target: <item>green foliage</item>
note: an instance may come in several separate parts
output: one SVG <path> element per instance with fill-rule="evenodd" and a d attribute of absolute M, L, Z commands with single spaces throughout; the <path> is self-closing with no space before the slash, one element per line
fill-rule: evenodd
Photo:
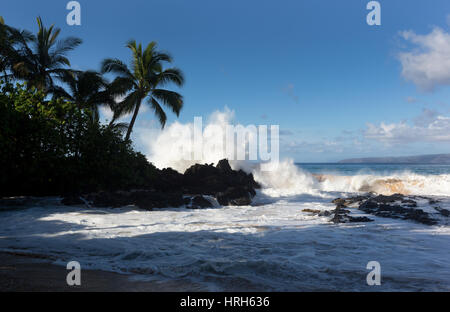
<path fill-rule="evenodd" d="M 147 98 L 147 104 L 152 108 L 162 127 L 164 127 L 167 119 L 167 117 L 162 105 L 170 109 L 178 116 L 183 106 L 183 97 L 176 92 L 160 88 L 169 83 L 172 83 L 180 87 L 184 82 L 184 77 L 182 71 L 176 68 L 163 69 L 164 63 L 172 63 L 171 56 L 156 49 L 156 42 L 150 42 L 144 50 L 141 44 L 137 45 L 136 41 L 132 40 L 128 42 L 127 47 L 132 51 L 132 66 L 130 70 L 125 63 L 117 59 L 105 59 L 102 63 L 102 73 L 115 73 L 117 77 L 112 84 L 112 90 L 121 95 L 128 94 L 121 103 L 118 103 L 114 113 L 114 120 L 126 114 L 134 112 L 125 138 L 129 139 L 143 100 Z"/>
<path fill-rule="evenodd" d="M 184 83 L 183 73 L 177 68 L 164 69 L 163 65 L 173 62 L 171 56 L 157 50 L 155 42 L 151 42 L 145 49 L 132 40 L 127 45 L 133 54 L 131 70 L 118 59 L 106 59 L 102 65 L 102 74 L 92 71 L 76 71 L 71 69 L 67 54 L 80 45 L 82 40 L 74 37 L 60 38 L 60 29 L 52 25 L 46 28 L 41 18 L 37 18 L 38 30 L 35 34 L 6 25 L 0 16 L 0 75 L 5 81 L 0 81 L 0 196 L 27 195 L 59 195 L 67 193 L 154 187 L 158 173 L 156 168 L 146 160 L 145 156 L 133 150 L 129 139 L 143 99 L 153 110 L 163 127 L 167 118 L 163 106 L 167 107 L 178 116 L 183 106 L 183 98 L 179 93 L 161 88 L 170 83 L 180 86 Z M 100 125 L 98 107 L 107 104 L 114 112 L 114 117 L 109 125 Z M 129 112 L 134 112 L 130 124 L 115 124 L 117 118 Z M 111 84 L 102 76 L 103 72 L 117 74 Z M 116 103 L 115 97 L 125 97 L 120 103 Z M 25 83 L 13 85 L 11 81 L 21 81 Z M 128 130 L 124 140 L 122 130 Z"/>
<path fill-rule="evenodd" d="M 0 186 L 0 195 L 53 195 L 76 192 L 90 192 L 104 190 L 149 187 L 153 185 L 156 174 L 156 170 L 142 154 L 133 151 L 130 141 L 123 140 L 120 127 L 102 125 L 92 119 L 92 113 L 89 109 L 81 108 L 73 102 L 60 99 L 47 101 L 44 93 L 34 88 L 29 89 L 19 84 L 2 83 L 0 93 Z"/>

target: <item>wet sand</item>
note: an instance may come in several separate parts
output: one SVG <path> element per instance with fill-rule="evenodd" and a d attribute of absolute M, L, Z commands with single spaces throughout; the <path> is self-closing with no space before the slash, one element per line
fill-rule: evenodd
<path fill-rule="evenodd" d="M 81 286 L 68 286 L 66 282 L 66 277 L 69 271 L 64 267 L 50 263 L 48 257 L 37 255 L 28 255 L 17 253 L 0 253 L 0 292 L 15 292 L 19 291 L 30 292 L 97 292 L 101 291 L 112 292 L 126 291 L 127 292 L 138 292 L 187 291 L 197 291 L 201 290 L 199 286 L 188 282 L 178 281 L 157 282 L 135 281 L 129 276 L 115 273 L 96 270 L 81 270 Z"/>

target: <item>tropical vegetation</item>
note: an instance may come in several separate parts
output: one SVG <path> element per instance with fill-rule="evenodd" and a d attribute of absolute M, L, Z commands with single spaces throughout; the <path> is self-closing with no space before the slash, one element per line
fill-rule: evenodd
<path fill-rule="evenodd" d="M 183 73 L 177 68 L 163 68 L 172 62 L 172 57 L 167 53 L 159 51 L 155 42 L 151 42 L 144 48 L 133 40 L 126 44 L 133 54 L 130 67 L 118 59 L 108 58 L 103 61 L 99 72 L 93 70 L 83 71 L 72 69 L 68 55 L 82 43 L 81 39 L 73 37 L 60 38 L 61 30 L 53 25 L 47 28 L 41 18 L 37 18 L 38 29 L 36 34 L 9 26 L 0 16 L 0 169 L 0 196 L 31 195 L 61 195 L 71 193 L 150 187 L 157 182 L 157 170 L 143 155 L 132 148 L 131 134 L 142 105 L 150 105 L 163 128 L 167 120 L 165 106 L 178 116 L 183 106 L 183 99 L 180 94 L 165 87 L 171 84 L 180 87 L 184 81 Z M 99 108 L 106 105 L 114 114 L 109 124 L 101 123 Z M 132 114 L 130 123 L 117 122 L 128 114 Z M 105 74 L 115 74 L 111 83 L 105 78 Z"/>

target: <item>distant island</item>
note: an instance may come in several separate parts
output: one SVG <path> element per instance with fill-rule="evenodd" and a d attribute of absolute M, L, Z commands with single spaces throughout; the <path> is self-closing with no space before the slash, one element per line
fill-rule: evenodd
<path fill-rule="evenodd" d="M 450 154 L 435 154 L 431 155 L 408 156 L 404 157 L 383 157 L 363 158 L 359 158 L 347 159 L 339 161 L 339 163 L 355 164 L 366 163 L 400 164 L 450 164 Z"/>

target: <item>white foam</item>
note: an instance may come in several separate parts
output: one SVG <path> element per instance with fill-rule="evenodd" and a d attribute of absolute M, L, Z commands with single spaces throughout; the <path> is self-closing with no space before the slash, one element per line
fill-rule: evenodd
<path fill-rule="evenodd" d="M 327 197 L 327 192 L 373 192 L 387 195 L 397 193 L 423 195 L 450 195 L 450 175 L 420 175 L 408 172 L 403 172 L 381 176 L 379 175 L 363 173 L 353 176 L 325 175 L 320 178 L 320 182 L 311 174 L 297 167 L 291 159 L 285 159 L 276 164 L 265 164 L 259 165 L 253 162 L 243 161 L 229 161 L 232 169 L 242 169 L 247 172 L 254 174 L 255 180 L 263 185 L 263 194 L 273 197 L 286 196 L 305 194 Z M 152 136 L 146 141 L 149 148 L 147 158 L 159 168 L 170 167 L 182 173 L 191 166 L 197 163 L 211 163 L 215 164 L 220 160 L 226 157 L 224 149 L 213 148 L 209 149 L 204 146 L 214 147 L 216 143 L 224 140 L 223 133 L 217 133 L 208 130 L 218 127 L 223 129 L 234 121 L 234 111 L 226 109 L 222 111 L 216 111 L 208 118 L 208 122 L 204 126 L 204 132 L 212 134 L 203 139 L 203 147 L 200 152 L 199 147 L 192 144 L 192 134 L 194 130 L 194 124 L 174 122 L 159 133 L 156 137 Z M 202 155 L 201 160 L 195 160 L 194 155 Z M 265 170 L 261 170 L 261 166 L 266 166 Z"/>
<path fill-rule="evenodd" d="M 408 195 L 423 195 L 450 196 L 450 175 L 446 174 L 436 175 L 421 175 L 409 172 L 402 172 L 400 173 L 381 176 L 379 175 L 366 175 L 344 176 L 327 175 L 322 176 L 323 182 L 320 183 L 321 190 L 325 191 L 340 192 L 373 192 L 386 195 L 397 193 Z"/>
<path fill-rule="evenodd" d="M 131 274 L 139 274 L 141 278 L 157 280 L 185 279 L 199 284 L 206 290 L 276 290 L 280 291 L 323 290 L 450 290 L 450 264 L 448 260 L 448 246 L 450 242 L 450 231 L 448 226 L 426 226 L 407 221 L 375 218 L 375 222 L 366 224 L 334 225 L 328 222 L 328 218 L 315 216 L 302 209 L 328 210 L 335 208 L 327 199 L 295 196 L 256 207 L 229 207 L 199 210 L 167 209 L 148 212 L 129 209 L 110 209 L 94 210 L 73 207 L 53 206 L 0 212 L 0 250 L 11 250 L 50 255 L 61 265 L 73 260 L 80 261 L 82 269 L 92 268 Z M 381 262 L 383 286 L 374 289 L 366 285 L 366 263 L 373 260 Z"/>

